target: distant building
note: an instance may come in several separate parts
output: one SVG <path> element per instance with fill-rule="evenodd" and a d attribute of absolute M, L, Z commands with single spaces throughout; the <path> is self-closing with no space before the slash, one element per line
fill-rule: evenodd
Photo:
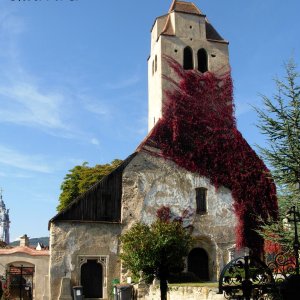
<path fill-rule="evenodd" d="M 0 250 L 0 277 L 4 279 L 5 286 L 10 281 L 10 299 L 25 299 L 48 300 L 49 288 L 45 282 L 48 283 L 49 259 L 49 252 L 48 248 L 36 247 L 31 247 L 29 244 L 29 237 L 25 234 L 20 237 L 19 243 L 16 247 L 8 246 Z"/>
<path fill-rule="evenodd" d="M 9 230 L 10 225 L 9 214 L 9 209 L 6 209 L 6 207 L 2 197 L 2 190 L 0 190 L 0 241 L 2 241 L 8 244 L 10 243 Z"/>

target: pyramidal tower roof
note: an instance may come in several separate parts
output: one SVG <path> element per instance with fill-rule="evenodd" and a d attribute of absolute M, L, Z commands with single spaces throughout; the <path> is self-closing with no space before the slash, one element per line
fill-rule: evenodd
<path fill-rule="evenodd" d="M 197 8 L 195 4 L 191 2 L 182 1 L 178 1 L 174 0 L 173 1 L 170 7 L 169 12 L 169 13 L 173 11 L 187 13 L 199 15 L 203 15 L 201 11 Z"/>
<path fill-rule="evenodd" d="M 164 20 L 164 25 L 160 31 L 158 35 L 158 36 L 162 34 L 162 35 L 175 36 L 175 29 L 173 24 L 172 23 L 171 19 L 171 15 L 173 12 L 177 13 L 181 13 L 194 15 L 199 16 L 205 18 L 206 36 L 207 39 L 216 41 L 220 41 L 224 42 L 228 44 L 210 23 L 206 17 L 206 16 L 193 2 L 181 1 L 173 0 L 167 14 L 159 17 L 155 20 L 160 19 Z"/>

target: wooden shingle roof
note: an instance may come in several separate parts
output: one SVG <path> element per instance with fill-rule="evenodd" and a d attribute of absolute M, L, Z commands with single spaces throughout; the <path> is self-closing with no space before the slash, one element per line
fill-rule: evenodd
<path fill-rule="evenodd" d="M 49 229 L 50 227 L 50 223 L 57 221 L 92 222 L 115 223 L 120 223 L 121 219 L 121 207 L 122 185 L 122 177 L 123 171 L 130 161 L 135 157 L 136 153 L 134 153 L 126 159 L 114 170 L 103 178 L 84 193 L 71 202 L 65 209 L 60 212 L 49 221 Z"/>

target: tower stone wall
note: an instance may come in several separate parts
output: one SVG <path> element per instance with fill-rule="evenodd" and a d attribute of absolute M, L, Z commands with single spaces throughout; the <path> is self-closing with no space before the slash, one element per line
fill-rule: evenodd
<path fill-rule="evenodd" d="M 216 73 L 223 73 L 229 70 L 229 65 L 228 42 L 222 38 L 209 22 L 204 14 L 197 8 L 192 3 L 180 1 L 174 1 L 170 8 L 169 13 L 156 19 L 151 31 L 151 46 L 150 55 L 148 61 L 148 130 L 150 131 L 162 115 L 162 109 L 165 98 L 164 91 L 174 88 L 166 77 L 176 81 L 176 75 L 163 57 L 168 56 L 174 59 L 183 66 L 184 60 L 184 49 L 189 46 L 192 50 L 193 64 L 193 69 L 198 69 L 199 63 L 197 54 L 200 49 L 204 49 L 207 54 L 207 63 L 208 71 Z"/>

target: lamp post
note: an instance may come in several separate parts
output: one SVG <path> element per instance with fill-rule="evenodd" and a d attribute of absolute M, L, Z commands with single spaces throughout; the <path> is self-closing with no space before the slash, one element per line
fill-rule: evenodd
<path fill-rule="evenodd" d="M 290 221 L 294 223 L 294 242 L 293 244 L 295 259 L 296 268 L 295 266 L 296 275 L 299 275 L 299 250 L 300 246 L 298 236 L 298 231 L 297 224 L 300 220 L 300 216 L 298 211 L 294 205 L 288 212 L 287 214 L 291 216 L 290 219 L 288 216 L 288 221 Z"/>

